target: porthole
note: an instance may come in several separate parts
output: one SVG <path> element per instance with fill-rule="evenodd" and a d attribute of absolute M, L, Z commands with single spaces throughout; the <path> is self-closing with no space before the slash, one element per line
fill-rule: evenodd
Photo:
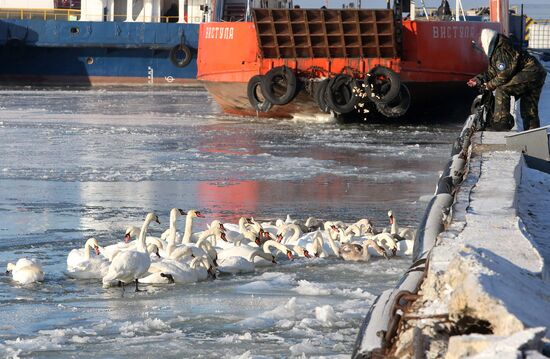
<path fill-rule="evenodd" d="M 88 57 L 86 60 L 86 61 L 88 65 L 92 65 L 94 63 L 94 59 L 92 57 Z"/>

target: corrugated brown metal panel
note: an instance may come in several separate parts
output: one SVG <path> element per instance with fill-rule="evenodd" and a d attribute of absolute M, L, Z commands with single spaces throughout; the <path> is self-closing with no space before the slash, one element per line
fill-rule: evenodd
<path fill-rule="evenodd" d="M 264 58 L 397 58 L 394 23 L 392 10 L 379 9 L 253 9 L 253 18 L 257 30 L 258 42 Z"/>

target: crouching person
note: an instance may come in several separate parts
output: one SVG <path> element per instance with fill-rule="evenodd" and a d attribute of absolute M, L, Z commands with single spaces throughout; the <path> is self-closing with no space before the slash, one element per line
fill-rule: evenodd
<path fill-rule="evenodd" d="M 467 84 L 471 87 L 480 86 L 490 91 L 495 91 L 495 106 L 491 129 L 498 131 L 508 131 L 514 126 L 514 120 L 510 112 L 510 96 L 520 99 L 520 112 L 524 122 L 524 130 L 532 129 L 540 127 L 540 122 L 538 114 L 538 104 L 546 76 L 546 71 L 539 61 L 524 50 L 515 48 L 507 37 L 490 29 L 483 29 L 481 33 L 481 42 L 482 48 L 489 60 L 488 70 L 469 80 Z"/>

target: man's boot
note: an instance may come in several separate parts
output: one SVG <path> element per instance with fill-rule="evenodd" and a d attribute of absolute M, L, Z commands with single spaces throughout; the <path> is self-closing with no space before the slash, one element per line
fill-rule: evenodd
<path fill-rule="evenodd" d="M 509 113 L 505 114 L 500 114 L 502 115 L 495 114 L 490 129 L 494 131 L 507 131 L 511 130 L 514 126 L 515 122 L 513 116 Z"/>

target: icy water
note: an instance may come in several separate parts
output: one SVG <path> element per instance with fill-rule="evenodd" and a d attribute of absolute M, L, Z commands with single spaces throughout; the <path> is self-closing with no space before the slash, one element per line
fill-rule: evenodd
<path fill-rule="evenodd" d="M 410 257 L 350 264 L 336 259 L 293 260 L 248 275 L 228 276 L 198 284 L 147 288 L 148 292 L 138 293 L 127 290 L 123 298 L 120 288 L 102 289 L 100 282 L 70 280 L 63 275 L 67 253 L 93 235 L 103 246 L 121 240 L 126 225 L 139 225 L 148 211 L 156 211 L 163 225 L 151 225 L 150 233 L 157 235 L 168 226 L 168 212 L 172 207 L 200 209 L 208 218 L 195 220 L 195 232 L 216 218 L 234 222 L 242 215 L 268 219 L 311 216 L 350 221 L 369 216 L 379 227 L 387 225 L 387 210 L 392 207 L 401 225 L 417 225 L 435 185 L 437 176 L 450 153 L 450 144 L 458 133 L 461 121 L 439 124 L 350 124 L 248 119 L 224 117 L 204 90 L 164 91 L 110 90 L 0 90 L 0 266 L 24 256 L 40 258 L 46 270 L 46 283 L 25 287 L 15 285 L 7 275 L 0 278 L 0 357 L 57 358 L 61 357 L 158 358 L 234 357 L 255 358 L 307 356 L 348 357 L 363 318 L 378 293 L 393 286 L 410 263 Z"/>

